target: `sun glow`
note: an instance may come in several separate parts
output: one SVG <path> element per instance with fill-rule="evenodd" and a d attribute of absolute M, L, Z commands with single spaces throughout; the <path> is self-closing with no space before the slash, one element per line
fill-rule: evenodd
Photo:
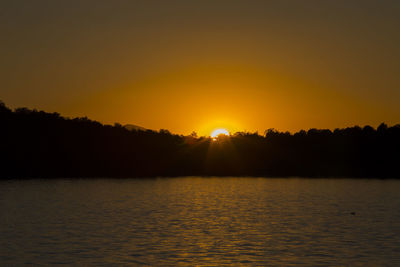
<path fill-rule="evenodd" d="M 229 132 L 225 129 L 218 129 L 214 130 L 211 134 L 211 136 L 215 141 L 217 137 L 221 135 L 224 135 L 229 136 Z"/>

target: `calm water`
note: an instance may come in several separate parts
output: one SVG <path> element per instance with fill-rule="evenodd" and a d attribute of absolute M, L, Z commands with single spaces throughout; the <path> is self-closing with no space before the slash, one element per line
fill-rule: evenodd
<path fill-rule="evenodd" d="M 86 180 L 33 180 L 0 182 L 0 266 L 57 264 L 97 266 L 101 265 L 206 266 L 241 265 L 245 266 L 264 265 L 330 265 L 391 266 L 400 265 L 400 180 L 293 179 L 239 178 L 189 178 L 108 180 L 104 179 Z"/>

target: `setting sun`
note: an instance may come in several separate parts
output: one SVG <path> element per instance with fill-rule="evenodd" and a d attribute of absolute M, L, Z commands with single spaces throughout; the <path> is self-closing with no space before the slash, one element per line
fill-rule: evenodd
<path fill-rule="evenodd" d="M 297 1 L 293 0 L 202 1 L 178 0 L 151 1 L 63 0 L 52 1 L 0 0 L 0 57 L 0 212 L 5 219 L 0 219 L 0 266 L 67 264 L 73 266 L 122 265 L 127 262 L 151 266 L 201 265 L 205 266 L 238 265 L 260 266 L 297 264 L 311 266 L 323 263 L 328 266 L 367 265 L 400 266 L 400 236 L 400 179 L 400 84 L 400 0 Z"/>
<path fill-rule="evenodd" d="M 225 129 L 218 129 L 214 130 L 211 134 L 211 136 L 214 140 L 215 139 L 220 135 L 224 135 L 229 136 L 229 132 Z"/>

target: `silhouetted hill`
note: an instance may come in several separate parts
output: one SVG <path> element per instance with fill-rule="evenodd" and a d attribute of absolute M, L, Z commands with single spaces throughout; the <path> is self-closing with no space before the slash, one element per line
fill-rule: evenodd
<path fill-rule="evenodd" d="M 386 177 L 399 178 L 400 146 L 400 125 L 389 127 L 383 123 L 376 129 L 369 126 L 330 130 L 311 129 L 307 131 L 302 130 L 294 134 L 280 132 L 270 129 L 263 135 L 252 133 L 237 133 L 230 137 L 222 136 L 216 141 L 206 137 L 186 136 L 172 134 L 166 130 L 154 131 L 150 130 L 132 131 L 118 124 L 111 126 L 84 118 L 67 119 L 58 114 L 20 108 L 13 111 L 0 102 L 0 178 L 4 178 L 111 177 L 139 177 L 203 175 L 208 176 L 273 176 L 332 177 Z"/>
<path fill-rule="evenodd" d="M 128 130 L 133 131 L 144 131 L 148 130 L 146 128 L 135 125 L 129 124 L 125 124 L 127 125 L 122 126 Z"/>

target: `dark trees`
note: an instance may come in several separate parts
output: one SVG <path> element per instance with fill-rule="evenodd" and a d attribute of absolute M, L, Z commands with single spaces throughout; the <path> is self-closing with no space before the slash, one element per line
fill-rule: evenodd
<path fill-rule="evenodd" d="M 21 108 L 11 111 L 0 101 L 0 178 L 25 178 L 46 177 L 50 178 L 67 177 L 142 177 L 199 175 L 248 176 L 292 176 L 315 177 L 400 177 L 399 165 L 400 159 L 400 125 L 389 127 L 382 123 L 376 130 L 369 126 L 330 130 L 311 129 L 293 134 L 279 132 L 270 128 L 263 136 L 253 133 L 237 133 L 229 137 L 223 137 L 216 141 L 193 134 L 186 136 L 175 135 L 166 130 L 157 131 L 145 130 L 128 130 L 119 124 L 111 126 L 84 118 L 67 119 L 58 114 Z"/>

